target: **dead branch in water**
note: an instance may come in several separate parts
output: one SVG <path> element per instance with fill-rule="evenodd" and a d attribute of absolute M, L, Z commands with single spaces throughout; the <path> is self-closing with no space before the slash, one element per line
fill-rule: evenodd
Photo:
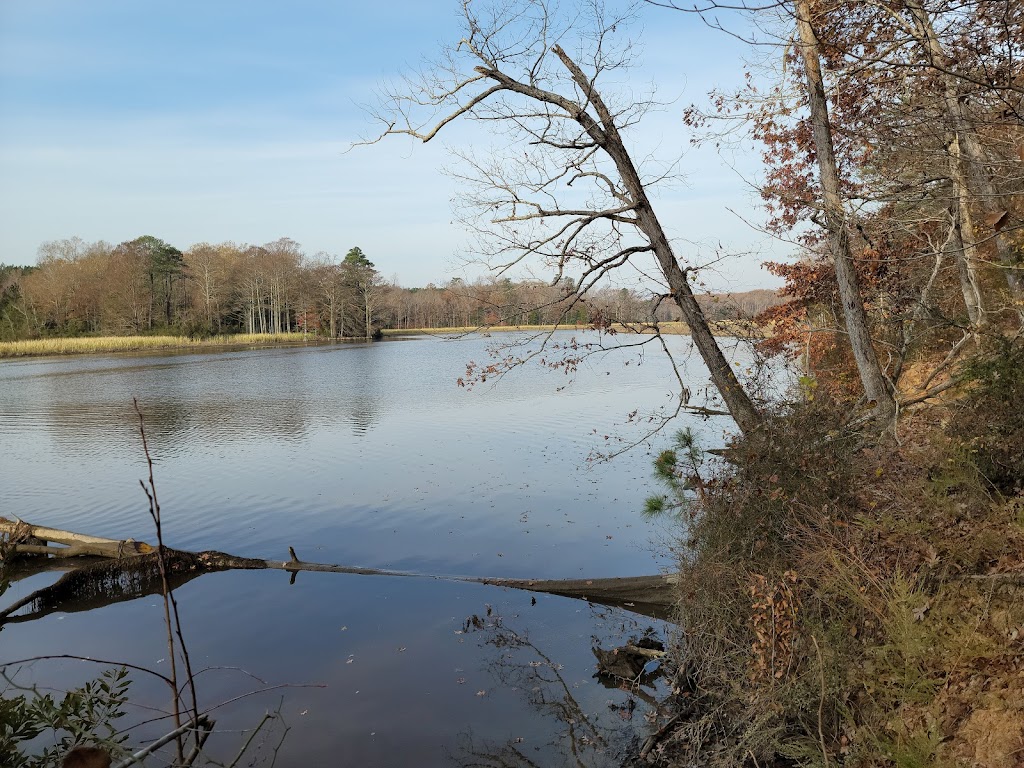
<path fill-rule="evenodd" d="M 161 592 L 161 580 L 157 547 L 132 540 L 107 539 L 0 518 L 0 535 L 9 537 L 5 563 L 24 555 L 26 562 L 59 559 L 64 568 L 79 557 L 84 564 L 68 572 L 53 584 L 38 590 L 0 611 L 0 622 L 27 621 L 58 610 L 81 610 Z M 356 575 L 431 578 L 483 584 L 568 597 L 618 607 L 657 618 L 669 619 L 675 599 L 676 575 L 665 575 L 596 579 L 542 580 L 450 577 L 354 566 L 301 561 L 290 546 L 288 560 L 276 560 L 242 557 L 218 551 L 191 552 L 162 547 L 168 580 L 178 586 L 203 573 L 230 570 L 282 570 L 290 573 L 293 581 L 299 571 L 339 573 Z M 32 606 L 30 615 L 12 615 L 26 606 Z"/>

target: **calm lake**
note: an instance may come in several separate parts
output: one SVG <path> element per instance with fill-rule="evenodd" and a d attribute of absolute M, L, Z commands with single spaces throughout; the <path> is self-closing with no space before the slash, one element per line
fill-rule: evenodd
<path fill-rule="evenodd" d="M 302 560 L 400 570 L 433 576 L 558 578 L 642 575 L 672 568 L 666 550 L 672 528 L 642 519 L 643 501 L 654 489 L 650 454 L 668 444 L 667 434 L 604 464 L 590 459 L 644 436 L 648 415 L 674 409 L 678 387 L 671 364 L 656 344 L 592 355 L 573 376 L 533 363 L 468 390 L 455 385 L 469 361 L 488 362 L 488 346 L 516 341 L 535 351 L 540 342 L 497 332 L 493 337 L 418 337 L 378 343 L 0 362 L 0 515 L 98 535 L 154 540 L 140 479 L 147 473 L 131 399 L 137 397 L 145 419 L 169 546 L 285 560 L 291 545 Z M 211 754 L 229 760 L 267 710 L 282 713 L 254 742 L 255 765 L 304 766 L 613 765 L 652 729 L 643 716 L 656 685 L 631 691 L 607 688 L 596 678 L 592 644 L 612 647 L 653 627 L 663 639 L 668 629 L 651 619 L 578 601 L 443 579 L 300 573 L 293 585 L 285 572 L 207 574 L 175 590 L 197 679 L 201 707 L 220 703 Z M 152 597 L 5 625 L 0 634 L 3 661 L 63 652 L 166 669 L 161 601 Z M 17 682 L 65 689 L 102 671 L 88 663 L 46 660 L 21 667 Z M 667 340 L 683 377 L 699 402 L 708 377 L 684 337 Z M 127 725 L 155 717 L 146 707 L 166 707 L 165 690 L 136 675 Z M 673 428 L 690 425 L 711 445 L 719 444 L 728 421 L 679 418 Z M 58 577 L 42 574 L 16 582 L 3 597 L 5 605 Z M 163 721 L 134 727 L 130 743 L 141 745 L 172 729 Z M 639 338 L 557 333 L 554 340 L 636 344 Z M 741 365 L 748 357 L 742 348 L 730 352 Z"/>

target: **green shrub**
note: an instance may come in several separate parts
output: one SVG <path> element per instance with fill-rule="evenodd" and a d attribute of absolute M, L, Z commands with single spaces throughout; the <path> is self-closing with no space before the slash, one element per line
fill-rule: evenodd
<path fill-rule="evenodd" d="M 117 732 L 115 721 L 123 716 L 130 682 L 127 671 L 122 668 L 106 670 L 98 677 L 67 693 L 58 700 L 51 694 L 43 694 L 33 690 L 12 695 L 13 685 L 8 677 L 8 689 L 0 699 L 0 764 L 8 768 L 53 768 L 70 748 L 80 744 L 93 743 L 105 746 L 113 755 L 124 753 L 122 743 L 128 736 Z M 47 743 L 57 745 L 45 747 L 39 755 L 26 754 L 29 743 L 48 732 Z"/>

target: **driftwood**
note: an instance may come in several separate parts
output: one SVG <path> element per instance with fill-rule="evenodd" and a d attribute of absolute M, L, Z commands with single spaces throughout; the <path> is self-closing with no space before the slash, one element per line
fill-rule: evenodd
<path fill-rule="evenodd" d="M 0 518 L 0 534 L 6 535 L 14 544 L 13 549 L 14 553 L 39 554 L 46 554 L 62 557 L 89 555 L 105 557 L 120 557 L 150 553 L 156 550 L 151 546 L 131 539 L 120 540 L 98 537 L 29 524 L 22 521 L 12 521 L 6 518 Z M 66 545 L 62 547 L 45 546 L 49 542 Z"/>
<path fill-rule="evenodd" d="M 28 567 L 39 570 L 39 561 L 46 563 L 58 559 L 63 570 L 74 559 L 84 564 L 67 573 L 52 585 L 36 591 L 0 611 L 0 623 L 32 620 L 56 611 L 90 610 L 105 605 L 161 592 L 157 548 L 143 542 L 102 538 L 0 518 L 0 535 L 6 538 L 2 559 L 33 563 Z M 241 557 L 217 551 L 189 552 L 165 547 L 163 557 L 173 589 L 203 573 L 230 570 L 276 569 L 289 572 L 293 581 L 299 571 L 326 572 L 373 576 L 436 578 L 559 595 L 617 607 L 661 619 L 670 619 L 678 576 L 672 575 L 596 579 L 534 580 L 456 577 L 445 577 L 391 570 L 301 561 L 291 546 L 287 561 Z M 32 606 L 28 614 L 12 615 L 26 606 Z"/>

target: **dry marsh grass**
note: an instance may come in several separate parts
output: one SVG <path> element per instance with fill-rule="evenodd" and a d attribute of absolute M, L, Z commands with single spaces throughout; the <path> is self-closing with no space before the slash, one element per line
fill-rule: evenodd
<path fill-rule="evenodd" d="M 263 345 L 313 341 L 313 337 L 299 333 L 286 334 L 247 334 L 223 335 L 200 339 L 186 336 L 125 336 L 54 338 L 7 342 L 0 342 L 0 358 L 138 351 L 181 348 L 194 348 L 239 345 Z"/>

